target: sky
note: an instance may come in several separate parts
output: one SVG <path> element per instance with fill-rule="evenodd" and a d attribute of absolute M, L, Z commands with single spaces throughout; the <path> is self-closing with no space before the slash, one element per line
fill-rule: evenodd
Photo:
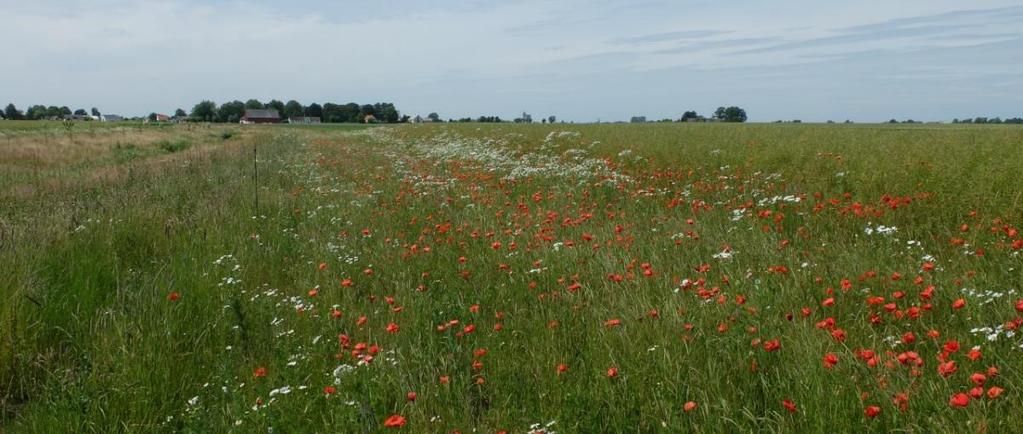
<path fill-rule="evenodd" d="M 23 109 L 32 104 L 63 105 L 125 115 L 187 111 L 200 100 L 294 99 L 303 102 L 393 102 L 404 115 L 439 113 L 442 118 L 495 115 L 510 119 L 523 113 L 580 122 L 627 120 L 634 115 L 650 119 L 677 118 L 687 109 L 709 115 L 717 106 L 743 106 L 752 121 L 792 120 L 883 121 L 888 119 L 945 120 L 978 116 L 1023 117 L 1023 4 L 1018 0 L 754 1 L 540 0 L 242 1 L 192 0 L 129 1 L 121 0 L 0 0 L 0 28 L 6 36 L 0 69 L 0 105 L 11 101 Z"/>

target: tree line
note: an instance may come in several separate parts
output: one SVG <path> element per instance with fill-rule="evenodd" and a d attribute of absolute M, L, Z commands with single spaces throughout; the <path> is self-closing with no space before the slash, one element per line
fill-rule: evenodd
<path fill-rule="evenodd" d="M 985 117 L 974 117 L 976 118 L 958 119 L 959 118 L 953 119 L 952 123 L 957 124 L 1019 124 L 1023 124 L 1023 118 L 1018 117 L 1008 118 L 1003 120 L 998 117 L 989 118 Z"/>
<path fill-rule="evenodd" d="M 364 122 L 371 115 L 373 120 L 380 122 L 395 123 L 408 121 L 408 116 L 401 116 L 399 112 L 393 103 L 360 104 L 354 103 L 340 104 L 332 103 L 304 105 L 292 99 L 285 103 L 278 100 L 272 100 L 264 104 L 256 99 L 250 99 L 244 102 L 236 100 L 218 105 L 211 100 L 204 100 L 195 105 L 187 116 L 188 120 L 202 122 L 223 122 L 234 123 L 240 120 L 247 109 L 275 109 L 282 118 L 301 117 L 319 117 L 322 122 L 337 123 L 357 123 Z M 186 117 L 186 112 L 179 108 L 175 113 L 175 117 Z"/>
<path fill-rule="evenodd" d="M 5 119 L 14 120 L 35 120 L 58 119 L 64 119 L 73 116 L 85 116 L 90 114 L 95 117 L 101 116 L 100 111 L 95 107 L 91 108 L 91 112 L 84 109 L 79 109 L 72 111 L 68 106 L 55 106 L 33 105 L 23 112 L 12 103 L 7 105 L 2 114 Z"/>
<path fill-rule="evenodd" d="M 377 122 L 395 123 L 410 122 L 410 116 L 401 115 L 393 103 L 360 104 L 354 103 L 340 104 L 332 103 L 304 105 L 294 100 L 283 102 L 274 99 L 264 104 L 255 98 L 244 102 L 236 100 L 218 105 L 211 100 L 204 100 L 194 106 L 190 113 L 179 107 L 174 114 L 175 119 L 200 122 L 225 122 L 234 123 L 240 121 L 246 109 L 275 109 L 283 119 L 299 116 L 319 117 L 323 123 L 364 123 L 369 115 Z M 10 102 L 0 114 L 6 120 L 31 120 L 66 119 L 76 116 L 86 116 L 101 117 L 99 108 L 71 110 L 68 106 L 57 106 L 33 105 L 23 112 Z M 684 112 L 680 119 L 665 119 L 658 122 L 745 122 L 747 118 L 746 110 L 736 106 L 717 108 L 709 118 L 691 110 Z M 961 119 L 952 119 L 952 124 L 1023 124 L 1023 118 L 976 117 Z M 481 116 L 477 118 L 448 119 L 448 122 L 469 122 L 492 123 L 509 122 L 497 116 Z M 511 120 L 518 123 L 533 123 L 532 117 L 524 112 L 521 117 Z M 426 118 L 433 122 L 443 122 L 436 113 L 430 113 Z M 632 122 L 648 122 L 644 116 L 632 117 Z M 900 121 L 893 119 L 887 123 L 920 123 L 913 120 Z M 546 123 L 556 123 L 555 116 L 540 119 Z M 155 121 L 157 113 L 151 113 L 148 118 Z"/>

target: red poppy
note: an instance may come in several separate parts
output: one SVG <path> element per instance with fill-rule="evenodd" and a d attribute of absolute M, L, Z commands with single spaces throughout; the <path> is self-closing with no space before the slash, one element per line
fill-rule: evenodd
<path fill-rule="evenodd" d="M 417 399 L 417 393 L 413 391 L 411 391 L 406 394 L 406 398 L 408 401 L 413 402 Z"/>
<path fill-rule="evenodd" d="M 965 407 L 969 405 L 970 398 L 967 394 L 963 393 L 956 393 L 951 397 L 949 402 L 950 406 L 957 407 Z"/>
<path fill-rule="evenodd" d="M 683 405 L 683 409 L 685 412 L 689 412 L 697 408 L 697 403 L 693 401 L 688 401 Z"/>
<path fill-rule="evenodd" d="M 991 399 L 995 399 L 999 396 L 1001 395 L 1004 390 L 1003 388 L 997 386 L 993 386 L 988 389 L 987 394 L 988 398 Z"/>
<path fill-rule="evenodd" d="M 830 369 L 834 367 L 839 361 L 838 356 L 832 353 L 828 353 L 824 355 L 822 360 L 825 368 Z"/>
<path fill-rule="evenodd" d="M 908 345 L 914 343 L 916 340 L 916 335 L 912 332 L 906 332 L 902 337 L 902 341 L 903 343 Z"/>
<path fill-rule="evenodd" d="M 788 399 L 782 400 L 782 404 L 785 409 L 791 413 L 795 413 L 797 411 L 797 407 L 795 403 Z"/>
<path fill-rule="evenodd" d="M 768 352 L 772 352 L 778 350 L 781 346 L 779 340 L 775 339 L 764 342 L 763 347 L 764 350 Z"/>
<path fill-rule="evenodd" d="M 867 418 L 873 418 L 877 416 L 881 413 L 881 408 L 877 406 L 869 406 L 865 408 L 864 413 Z"/>
<path fill-rule="evenodd" d="M 253 374 L 253 378 L 261 378 L 266 376 L 268 372 L 266 367 L 258 367 L 254 370 Z"/>
<path fill-rule="evenodd" d="M 177 292 L 171 292 L 171 293 L 167 295 L 167 300 L 173 302 L 178 301 L 180 298 L 180 294 Z"/>
<path fill-rule="evenodd" d="M 330 395 L 336 393 L 336 387 L 334 386 L 325 386 L 323 390 L 324 394 Z"/>
<path fill-rule="evenodd" d="M 975 373 L 970 376 L 971 383 L 972 382 L 977 385 L 980 386 L 984 385 L 984 384 L 986 380 L 987 379 L 985 375 L 981 373 Z"/>
<path fill-rule="evenodd" d="M 606 374 L 608 378 L 616 378 L 618 375 L 618 368 L 616 367 L 612 367 L 607 370 Z"/>
<path fill-rule="evenodd" d="M 960 298 L 956 300 L 952 303 L 952 308 L 957 310 L 962 308 L 966 306 L 966 302 L 964 299 Z"/>
<path fill-rule="evenodd" d="M 947 361 L 938 365 L 937 370 L 940 375 L 944 377 L 948 377 L 955 373 L 957 369 L 955 361 Z"/>
<path fill-rule="evenodd" d="M 946 342 L 943 347 L 945 352 L 952 353 L 958 352 L 960 348 L 960 343 L 959 345 L 958 341 L 951 340 Z"/>
<path fill-rule="evenodd" d="M 406 420 L 403 416 L 397 415 L 393 415 L 389 417 L 384 421 L 384 426 L 390 428 L 398 428 L 402 427 L 406 424 Z"/>

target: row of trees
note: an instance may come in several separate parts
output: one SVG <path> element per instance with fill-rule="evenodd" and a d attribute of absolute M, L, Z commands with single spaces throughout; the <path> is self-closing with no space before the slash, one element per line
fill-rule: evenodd
<path fill-rule="evenodd" d="M 12 120 L 33 120 L 56 119 L 61 119 L 69 117 L 73 115 L 82 116 L 91 115 L 97 117 L 101 115 L 100 111 L 94 107 L 89 112 L 84 109 L 79 109 L 72 111 L 69 107 L 65 106 L 58 107 L 54 106 L 35 105 L 31 106 L 24 112 L 20 110 L 12 103 L 6 106 L 3 112 L 4 118 Z"/>
<path fill-rule="evenodd" d="M 977 117 L 972 119 L 953 119 L 952 123 L 956 124 L 960 123 L 969 124 L 1023 124 L 1023 118 L 1016 117 L 1003 120 L 998 117 L 991 118 L 983 117 Z"/>
<path fill-rule="evenodd" d="M 470 123 L 474 122 L 481 123 L 496 123 L 507 122 L 506 120 L 502 120 L 499 116 L 479 116 L 478 118 L 466 117 L 455 119 L 450 119 L 446 122 L 455 123 Z M 534 121 L 529 113 L 523 113 L 521 117 L 516 118 L 511 122 L 520 123 L 533 123 Z M 428 115 L 425 119 L 431 122 L 444 122 L 437 113 L 433 112 Z M 541 118 L 541 123 L 556 123 L 557 119 L 554 115 L 545 118 Z"/>
<path fill-rule="evenodd" d="M 696 111 L 688 111 L 684 112 L 680 122 L 702 122 L 711 120 L 725 122 L 746 122 L 748 118 L 746 111 L 739 107 L 735 106 L 723 107 L 717 108 L 711 118 L 707 118 L 698 114 Z"/>
<path fill-rule="evenodd" d="M 194 106 L 188 117 L 193 121 L 212 122 L 238 122 L 244 114 L 246 109 L 275 109 L 283 119 L 298 116 L 319 117 L 323 122 L 340 123 L 350 122 L 355 123 L 364 122 L 368 115 L 377 121 L 391 123 L 404 122 L 408 120 L 407 116 L 402 117 L 393 103 L 381 103 L 360 105 L 356 103 L 339 104 L 331 103 L 320 104 L 312 103 L 306 106 L 295 100 L 291 100 L 285 103 L 278 100 L 272 100 L 264 104 L 255 98 L 244 102 L 236 100 L 218 105 L 211 100 L 204 100 Z M 186 116 L 184 110 L 178 109 L 175 116 Z"/>
<path fill-rule="evenodd" d="M 745 122 L 748 118 L 745 110 L 736 106 L 718 107 L 710 118 L 703 116 L 692 110 L 684 112 L 682 116 L 677 122 Z M 637 123 L 656 122 L 665 123 L 676 122 L 676 120 L 670 119 L 664 119 L 657 121 L 648 121 L 645 116 L 635 116 L 630 119 L 630 123 Z"/>

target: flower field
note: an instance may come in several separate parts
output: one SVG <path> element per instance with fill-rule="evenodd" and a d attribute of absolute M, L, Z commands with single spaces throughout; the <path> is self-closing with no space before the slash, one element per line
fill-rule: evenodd
<path fill-rule="evenodd" d="M 1014 126 L 868 125 L 507 125 L 452 124 L 364 128 L 310 127 L 171 127 L 71 132 L 33 128 L 0 130 L 0 297 L 0 430 L 15 432 L 415 432 L 546 433 L 639 432 L 1023 432 L 1023 129 Z"/>

